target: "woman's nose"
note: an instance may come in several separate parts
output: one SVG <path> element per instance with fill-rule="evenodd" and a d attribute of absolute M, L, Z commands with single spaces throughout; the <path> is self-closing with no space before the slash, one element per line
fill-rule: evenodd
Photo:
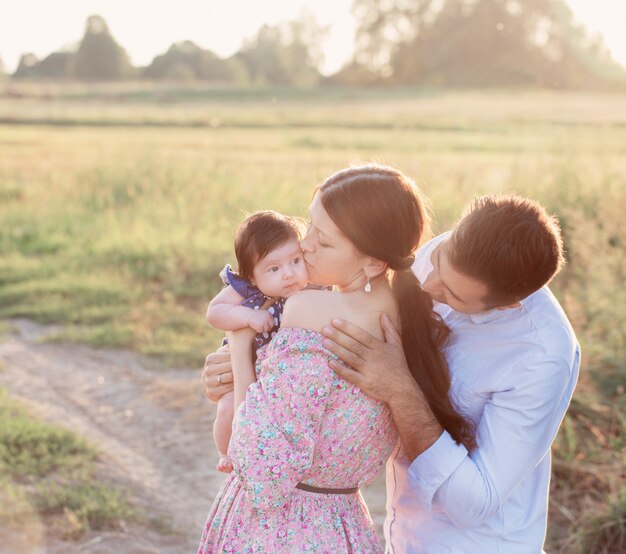
<path fill-rule="evenodd" d="M 300 247 L 302 251 L 311 252 L 315 251 L 314 250 L 312 244 L 312 242 L 308 233 L 307 234 L 300 242 Z"/>

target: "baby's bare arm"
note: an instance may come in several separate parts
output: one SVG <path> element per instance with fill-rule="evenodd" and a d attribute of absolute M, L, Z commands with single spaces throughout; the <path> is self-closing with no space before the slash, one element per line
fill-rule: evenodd
<path fill-rule="evenodd" d="M 245 299 L 234 290 L 232 286 L 227 286 L 213 298 L 208 307 L 206 317 L 208 323 L 217 328 L 226 331 L 232 331 L 244 328 L 249 326 L 252 309 L 239 304 Z"/>
<path fill-rule="evenodd" d="M 249 327 L 253 329 L 258 333 L 269 332 L 274 325 L 274 318 L 266 309 L 255 309 L 239 305 L 243 298 L 229 286 L 221 291 L 211 302 L 207 310 L 207 321 L 216 328 L 226 331 L 234 331 Z M 271 305 L 271 298 L 265 305 Z"/>

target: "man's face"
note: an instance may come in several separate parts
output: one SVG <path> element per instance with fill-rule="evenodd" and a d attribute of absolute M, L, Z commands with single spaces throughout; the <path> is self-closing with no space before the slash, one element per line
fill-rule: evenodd
<path fill-rule="evenodd" d="M 468 277 L 452 267 L 448 260 L 448 239 L 436 247 L 430 256 L 433 269 L 423 284 L 423 288 L 434 300 L 448 305 L 456 311 L 468 314 L 483 312 L 491 308 L 484 301 L 488 294 L 488 286 L 482 282 Z"/>

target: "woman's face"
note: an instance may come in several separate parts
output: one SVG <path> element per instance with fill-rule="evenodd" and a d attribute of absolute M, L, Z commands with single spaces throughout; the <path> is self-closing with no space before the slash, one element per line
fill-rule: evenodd
<path fill-rule="evenodd" d="M 367 278 L 363 270 L 369 259 L 358 251 L 351 241 L 344 235 L 334 223 L 322 205 L 319 194 L 317 194 L 310 207 L 310 222 L 306 236 L 300 243 L 309 275 L 309 282 L 320 285 L 337 285 L 341 291 L 357 290 L 365 285 Z"/>

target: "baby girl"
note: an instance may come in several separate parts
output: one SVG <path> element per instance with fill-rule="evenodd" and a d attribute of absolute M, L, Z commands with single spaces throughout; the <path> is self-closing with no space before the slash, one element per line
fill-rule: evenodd
<path fill-rule="evenodd" d="M 307 285 L 308 276 L 300 247 L 300 230 L 296 220 L 273 211 L 259 211 L 247 217 L 237 230 L 235 238 L 235 252 L 238 268 L 235 273 L 228 264 L 220 274 L 225 286 L 210 303 L 207 312 L 207 321 L 216 328 L 226 331 L 232 331 L 246 327 L 254 329 L 257 333 L 254 342 L 255 351 L 270 342 L 280 325 L 285 299 Z M 223 395 L 218 403 L 213 432 L 217 449 L 220 455 L 217 470 L 228 473 L 232 470 L 232 463 L 227 454 L 233 418 L 233 392 Z"/>

